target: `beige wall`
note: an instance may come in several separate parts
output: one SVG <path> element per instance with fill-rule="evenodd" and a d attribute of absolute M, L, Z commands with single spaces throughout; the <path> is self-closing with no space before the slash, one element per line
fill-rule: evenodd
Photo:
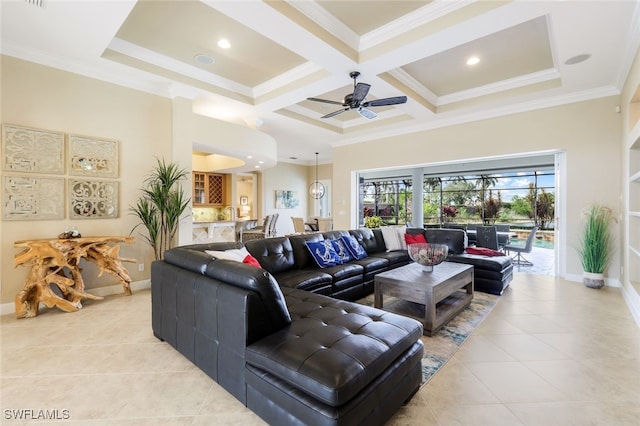
<path fill-rule="evenodd" d="M 494 156 L 513 155 L 551 150 L 566 152 L 566 223 L 564 228 L 566 243 L 560 249 L 566 252 L 566 274 L 575 277 L 581 275 L 581 266 L 575 252 L 581 211 L 591 203 L 598 202 L 610 206 L 618 213 L 622 211 L 620 174 L 621 148 L 621 115 L 614 110 L 620 103 L 620 97 L 611 97 L 578 103 L 411 134 L 366 143 L 366 149 L 361 143 L 335 148 L 333 152 L 333 206 L 336 229 L 347 229 L 355 225 L 355 214 L 352 210 L 352 176 L 354 171 L 366 169 L 418 165 Z M 608 278 L 615 280 L 620 279 L 620 250 L 618 250 L 608 272 Z M 616 228 L 617 241 L 623 240 L 619 223 Z"/>
<path fill-rule="evenodd" d="M 25 268 L 13 269 L 13 240 L 54 237 L 72 223 L 85 235 L 127 235 L 136 223 L 135 217 L 128 215 L 128 208 L 139 195 L 139 187 L 157 157 L 189 163 L 191 140 L 181 128 L 187 108 L 181 100 L 170 100 L 3 56 L 1 70 L 1 122 L 120 140 L 120 218 L 107 220 L 55 221 L 0 221 L 1 294 L 0 303 L 10 303 L 21 288 L 27 272 Z M 490 156 L 554 150 L 565 151 L 567 160 L 566 264 L 568 274 L 580 274 L 580 266 L 574 250 L 580 210 L 590 203 L 599 201 L 621 212 L 621 115 L 614 112 L 620 103 L 618 96 L 591 101 L 369 142 L 365 148 L 360 144 L 334 148 L 334 165 L 320 165 L 319 179 L 332 179 L 332 208 L 336 229 L 346 229 L 356 222 L 352 211 L 351 172 L 366 169 L 418 165 Z M 257 180 L 260 191 L 254 205 L 261 215 L 277 211 L 282 215 L 278 225 L 278 235 L 294 231 L 289 216 L 308 216 L 310 207 L 307 192 L 309 183 L 315 178 L 315 168 L 282 163 L 264 171 Z M 152 252 L 139 237 L 135 245 L 122 247 L 122 256 L 140 259 L 146 270 L 140 274 L 135 264 L 126 264 L 134 281 L 147 279 Z M 276 189 L 299 190 L 301 205 L 295 209 L 274 209 L 274 193 Z M 109 276 L 97 279 L 89 266 L 88 288 L 104 287 L 118 283 Z M 609 277 L 619 278 L 620 252 L 609 269 Z"/>
<path fill-rule="evenodd" d="M 87 220 L 0 221 L 1 296 L 0 303 L 12 303 L 15 296 L 23 286 L 27 271 L 26 267 L 13 268 L 13 257 L 18 252 L 13 246 L 13 241 L 25 239 L 53 238 L 70 225 L 75 225 L 84 236 L 106 235 L 128 235 L 137 222 L 128 212 L 128 207 L 133 204 L 139 195 L 139 189 L 147 173 L 155 163 L 155 157 L 171 160 L 172 150 L 171 141 L 172 125 L 170 100 L 8 57 L 1 56 L 1 123 L 20 125 L 118 140 L 120 151 L 120 217 L 116 219 Z M 134 281 L 148 279 L 149 264 L 153 257 L 152 251 L 140 237 L 134 245 L 121 245 L 121 256 L 135 258 L 145 265 L 145 271 L 140 273 L 136 264 L 125 264 Z M 117 280 L 106 274 L 98 279 L 96 269 L 91 265 L 87 265 L 85 273 L 88 289 L 118 284 Z"/>
<path fill-rule="evenodd" d="M 277 234 L 279 236 L 285 235 L 294 232 L 293 224 L 291 220 L 291 216 L 306 217 L 307 215 L 309 199 L 308 194 L 308 186 L 310 182 L 307 181 L 308 167 L 304 166 L 281 162 L 275 167 L 267 169 L 262 172 L 262 185 L 261 190 L 263 195 L 261 208 L 263 218 L 265 214 L 279 213 L 279 218 L 276 224 Z M 290 209 L 275 209 L 275 190 L 289 190 L 298 192 L 300 203 L 296 208 Z"/>

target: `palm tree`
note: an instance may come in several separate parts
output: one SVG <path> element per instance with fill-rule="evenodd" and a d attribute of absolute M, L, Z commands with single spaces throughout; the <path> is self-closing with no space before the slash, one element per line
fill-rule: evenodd
<path fill-rule="evenodd" d="M 481 194 L 481 202 L 480 204 L 482 208 L 482 219 L 484 223 L 489 218 L 485 216 L 486 198 L 486 190 L 491 187 L 496 185 L 498 183 L 498 179 L 496 177 L 488 175 L 481 175 L 476 181 L 476 187 L 480 188 Z M 488 201 L 491 202 L 491 200 Z"/>
<path fill-rule="evenodd" d="M 166 164 L 164 160 L 157 159 L 157 163 L 148 178 L 144 180 L 145 185 L 142 189 L 143 194 L 134 207 L 130 207 L 130 211 L 142 221 L 132 229 L 132 233 L 139 225 L 144 225 L 149 235 L 144 237 L 153 249 L 156 261 L 162 259 L 165 251 L 172 247 L 181 217 L 188 206 L 190 202 L 179 182 L 187 177 L 187 172 L 175 163 Z"/>

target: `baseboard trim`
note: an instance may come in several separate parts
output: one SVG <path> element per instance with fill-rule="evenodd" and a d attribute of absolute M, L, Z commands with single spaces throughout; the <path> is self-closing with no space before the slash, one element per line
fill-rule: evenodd
<path fill-rule="evenodd" d="M 630 285 L 628 283 L 627 286 L 623 287 L 622 294 L 631 314 L 635 321 L 639 328 L 640 326 L 640 296 L 634 290 L 630 290 L 626 287 Z"/>
<path fill-rule="evenodd" d="M 109 286 L 101 287 L 86 290 L 87 292 L 95 296 L 104 297 L 116 294 L 120 294 L 123 292 L 122 285 L 118 284 Z M 138 281 L 130 283 L 131 290 L 135 292 L 136 291 L 150 288 L 151 284 L 150 279 Z M 15 303 L 6 303 L 0 305 L 0 315 L 15 314 Z M 45 306 L 41 303 L 40 309 L 45 308 Z"/>

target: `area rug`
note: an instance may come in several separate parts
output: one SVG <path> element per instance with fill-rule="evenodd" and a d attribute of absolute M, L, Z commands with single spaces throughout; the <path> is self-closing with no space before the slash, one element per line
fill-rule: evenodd
<path fill-rule="evenodd" d="M 433 337 L 423 336 L 422 340 L 424 344 L 424 355 L 422 361 L 422 386 L 428 382 L 436 373 L 455 353 L 468 337 L 496 305 L 499 300 L 499 296 L 479 292 L 475 292 L 471 304 L 445 325 Z M 385 298 L 385 308 L 397 312 L 410 308 L 414 313 L 420 311 L 419 305 L 413 304 L 409 302 L 397 301 Z M 373 294 L 358 302 L 366 305 L 373 306 Z M 397 308 L 402 303 L 402 309 Z"/>

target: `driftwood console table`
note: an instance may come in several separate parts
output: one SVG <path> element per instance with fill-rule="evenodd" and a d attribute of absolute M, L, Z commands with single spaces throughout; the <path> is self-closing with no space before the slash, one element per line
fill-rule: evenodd
<path fill-rule="evenodd" d="M 23 290 L 19 292 L 15 299 L 16 318 L 37 317 L 40 302 L 50 308 L 55 306 L 66 312 L 76 311 L 82 308 L 81 299 L 101 300 L 103 298 L 85 292 L 84 280 L 81 275 L 80 259 L 96 264 L 100 269 L 100 275 L 104 272 L 112 274 L 121 281 L 125 294 L 131 294 L 129 273 L 121 262 L 136 262 L 135 259 L 119 258 L 119 243 L 134 243 L 134 237 L 79 237 L 81 238 L 28 240 L 14 242 L 14 247 L 25 249 L 14 256 L 14 267 L 31 263 L 31 268 L 26 280 Z M 56 286 L 59 292 L 54 291 L 52 285 Z M 71 277 L 64 274 L 67 270 Z"/>

